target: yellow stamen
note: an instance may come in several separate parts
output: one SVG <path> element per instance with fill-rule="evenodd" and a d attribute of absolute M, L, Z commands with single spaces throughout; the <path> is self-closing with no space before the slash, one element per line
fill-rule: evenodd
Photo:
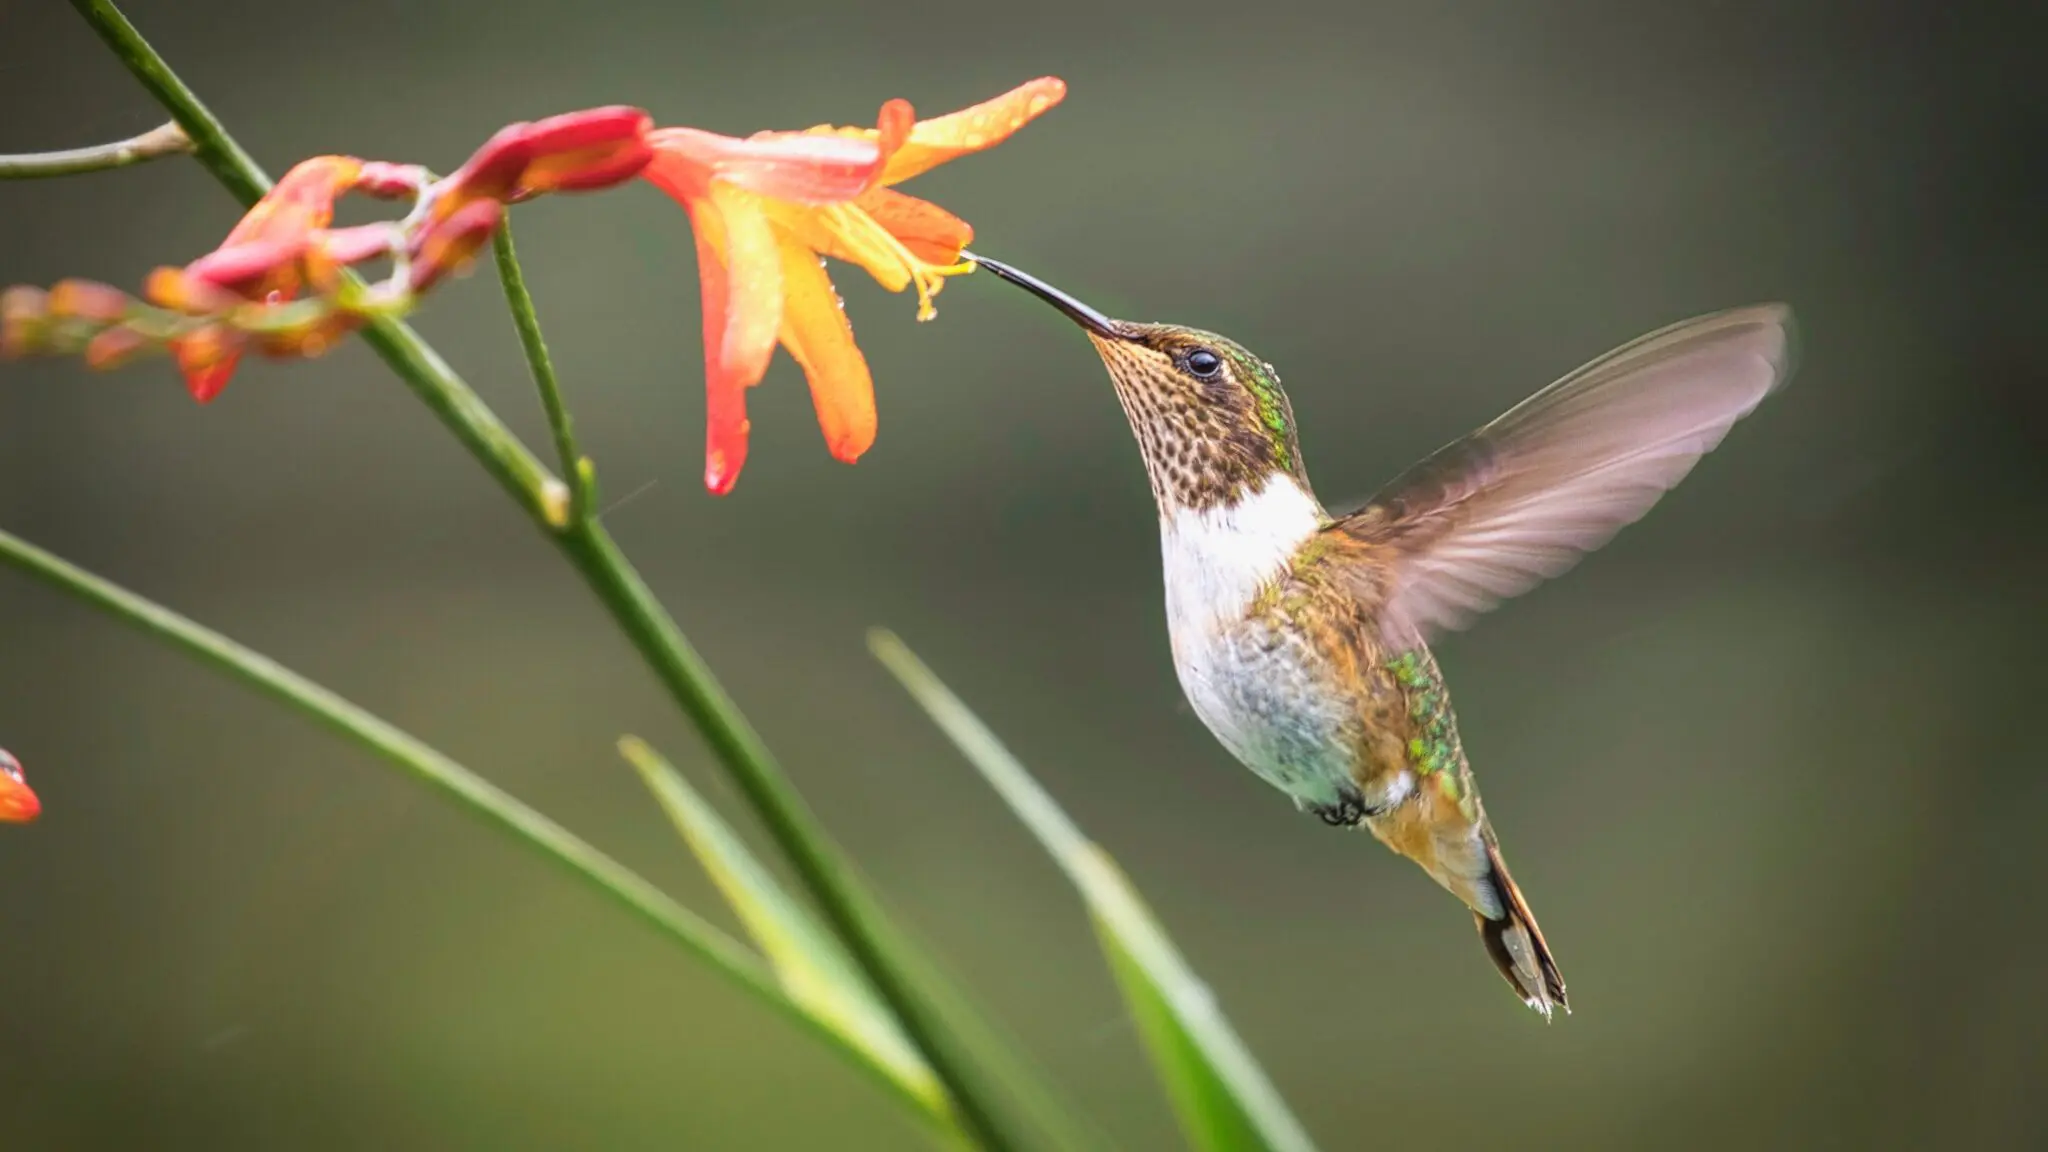
<path fill-rule="evenodd" d="M 942 287 L 944 278 L 972 271 L 973 265 L 964 261 L 942 266 L 928 263 L 913 255 L 900 240 L 877 223 L 866 211 L 849 202 L 825 206 L 821 211 L 830 217 L 830 226 L 858 261 L 874 272 L 876 263 L 886 262 L 907 277 L 917 290 L 919 298 L 918 319 L 924 321 L 934 318 L 937 312 L 932 301 Z"/>

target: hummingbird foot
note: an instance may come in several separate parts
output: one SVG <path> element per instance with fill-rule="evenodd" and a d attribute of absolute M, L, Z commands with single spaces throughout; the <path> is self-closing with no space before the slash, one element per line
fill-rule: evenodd
<path fill-rule="evenodd" d="M 1331 804 L 1311 804 L 1305 806 L 1313 812 L 1327 825 L 1335 827 L 1354 828 L 1369 818 L 1378 816 L 1384 810 L 1368 806 L 1362 793 L 1352 785 L 1347 784 L 1340 788 L 1338 801 Z"/>

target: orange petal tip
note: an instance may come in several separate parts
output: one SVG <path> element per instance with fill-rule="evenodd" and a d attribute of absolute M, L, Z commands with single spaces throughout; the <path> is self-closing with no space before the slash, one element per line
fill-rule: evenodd
<path fill-rule="evenodd" d="M 917 124 L 902 148 L 889 160 L 882 182 L 895 185 L 961 155 L 985 150 L 1003 142 L 1030 121 L 1058 104 L 1066 94 L 1066 83 L 1056 77 L 1041 77 L 979 104 Z"/>
<path fill-rule="evenodd" d="M 196 402 L 206 405 L 217 397 L 234 375 L 245 341 L 245 337 L 223 325 L 212 324 L 173 342 L 173 351 L 189 393 Z"/>
<path fill-rule="evenodd" d="M 87 280 L 67 279 L 52 286 L 46 301 L 48 312 L 53 318 L 82 319 L 105 323 L 117 322 L 125 317 L 132 302 L 126 293 L 105 284 Z"/>
<path fill-rule="evenodd" d="M 39 346 L 48 312 L 48 292 L 31 286 L 14 286 L 0 294 L 0 356 L 13 357 L 25 356 Z"/>
<path fill-rule="evenodd" d="M 18 761 L 8 752 L 0 749 L 0 822 L 26 823 L 35 820 L 41 812 L 40 801 L 26 783 Z"/>
<path fill-rule="evenodd" d="M 884 103 L 879 111 L 877 119 L 877 145 L 885 161 L 902 147 L 916 127 L 916 114 L 913 106 L 907 99 L 895 98 Z"/>
<path fill-rule="evenodd" d="M 244 299 L 223 286 L 192 276 L 184 269 L 161 267 L 152 272 L 145 281 L 144 292 L 146 298 L 155 305 L 193 315 L 203 315 L 221 312 L 243 303 Z"/>
<path fill-rule="evenodd" d="M 863 455 L 872 447 L 874 436 L 870 435 L 863 439 L 850 438 L 839 442 L 828 442 L 828 451 L 836 460 L 849 465 L 856 464 Z"/>

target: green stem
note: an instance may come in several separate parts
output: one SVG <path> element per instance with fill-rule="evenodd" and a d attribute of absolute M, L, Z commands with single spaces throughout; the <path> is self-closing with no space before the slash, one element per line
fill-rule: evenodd
<path fill-rule="evenodd" d="M 672 900 L 649 882 L 543 815 L 430 746 L 327 689 L 212 630 L 1 530 L 0 561 L 174 646 L 324 724 L 593 885 L 704 960 L 744 990 L 827 1039 L 853 1063 L 874 1073 L 871 1063 L 786 995 L 774 975 L 744 946 Z"/>
<path fill-rule="evenodd" d="M 590 516 L 594 505 L 593 470 L 577 446 L 573 426 L 517 256 L 509 217 L 502 222 L 494 241 L 494 255 L 503 290 L 552 434 L 562 474 L 568 484 L 567 501 L 548 508 L 550 523 L 559 529 Z"/>
<path fill-rule="evenodd" d="M 221 123 L 169 67 L 110 0 L 71 0 L 74 8 L 115 55 L 171 115 L 190 142 L 197 159 L 243 203 L 254 203 L 270 186 L 270 179 L 245 151 L 228 135 Z"/>
<path fill-rule="evenodd" d="M 194 147 L 180 126 L 173 121 L 126 140 L 82 148 L 32 154 L 0 155 L 0 180 L 49 178 L 116 169 L 171 155 L 190 153 Z"/>
<path fill-rule="evenodd" d="M 562 525 L 558 483 L 431 347 L 401 321 L 381 317 L 362 330 L 363 338 L 562 549 L 686 714 L 695 722 L 858 964 L 947 1089 L 966 1133 L 983 1147 L 1000 1152 L 1021 1146 L 991 1103 L 995 1096 L 904 972 L 913 967 L 903 944 L 784 776 L 778 764 L 599 522 L 585 514 Z M 73 5 L 143 85 L 168 109 L 197 145 L 197 158 L 245 205 L 254 203 L 269 188 L 268 178 L 109 0 L 72 0 Z M 1026 1066 L 1006 1053 L 988 1057 L 1012 1069 Z M 1064 1118 L 1039 1117 L 1050 1126 L 1065 1128 Z"/>
<path fill-rule="evenodd" d="M 770 750 L 594 515 L 586 497 L 565 525 L 541 514 L 553 537 L 672 696 L 697 727 L 788 858 L 834 930 L 944 1086 L 966 1134 L 993 1152 L 1018 1147 L 983 1094 L 988 1091 L 971 1071 L 973 1058 L 958 1049 L 942 1017 L 908 974 L 917 970 L 900 936 L 894 935 L 879 905 L 856 880 L 842 854 L 790 784 Z M 509 287 L 523 281 L 508 245 L 499 261 L 515 270 L 506 278 L 508 299 L 522 333 L 534 333 L 527 346 L 536 380 L 554 380 L 530 297 Z M 416 388 L 469 392 L 466 384 L 451 374 L 445 379 L 408 381 Z M 458 426 L 457 433 L 466 443 L 491 442 L 475 430 Z M 578 458 L 579 490 L 587 491 L 591 469 Z"/>

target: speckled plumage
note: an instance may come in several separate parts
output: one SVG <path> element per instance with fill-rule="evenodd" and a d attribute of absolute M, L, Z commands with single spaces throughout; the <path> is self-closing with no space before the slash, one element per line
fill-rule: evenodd
<path fill-rule="evenodd" d="M 1167 614 L 1176 670 L 1192 708 L 1223 745 L 1255 773 L 1331 824 L 1365 827 L 1469 906 L 1491 959 L 1525 1002 L 1545 1015 L 1570 1004 L 1555 962 L 1527 903 L 1506 868 L 1463 747 L 1447 686 L 1427 641 L 1565 568 L 1640 515 L 1789 373 L 1789 312 L 1776 305 L 1724 312 L 1661 330 L 1594 361 L 1406 472 L 1356 513 L 1332 517 L 1310 489 L 1289 404 L 1273 367 L 1227 339 L 1186 327 L 1114 321 L 1013 269 L 984 260 L 982 265 L 1048 300 L 1082 325 L 1107 366 L 1141 452 L 1160 517 Z"/>

